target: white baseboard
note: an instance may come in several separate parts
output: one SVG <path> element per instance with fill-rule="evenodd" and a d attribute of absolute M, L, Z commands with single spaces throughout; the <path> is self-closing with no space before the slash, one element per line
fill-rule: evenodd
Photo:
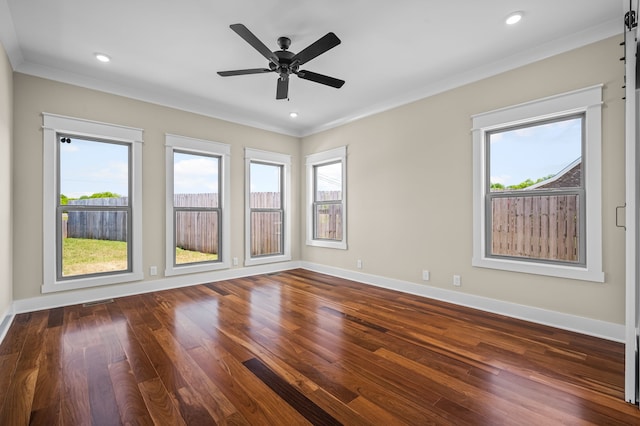
<path fill-rule="evenodd" d="M 44 294 L 33 298 L 14 300 L 13 305 L 13 312 L 21 313 L 91 302 L 101 300 L 190 286 L 199 284 L 270 273 L 302 267 L 299 261 L 284 262 L 262 265 L 186 275 L 166 277 L 155 280 L 103 287 L 94 287 L 86 289 Z"/>
<path fill-rule="evenodd" d="M 15 317 L 15 313 L 11 305 L 6 311 L 0 318 L 0 344 L 3 341 Z"/>
<path fill-rule="evenodd" d="M 3 341 L 12 323 L 15 316 L 12 304 L 6 310 L 0 317 L 0 344 Z"/>
<path fill-rule="evenodd" d="M 524 305 L 474 295 L 390 278 L 303 261 L 301 267 L 309 270 L 376 286 L 434 299 L 468 307 L 511 317 L 605 339 L 623 343 L 625 339 L 625 325 L 612 323 Z"/>
<path fill-rule="evenodd" d="M 276 272 L 298 268 L 302 268 L 367 284 L 443 301 L 558 328 L 619 342 L 625 342 L 625 325 L 618 324 L 512 303 L 440 288 L 318 264 L 302 261 L 290 261 L 282 263 L 263 265 L 181 276 L 167 277 L 156 280 L 130 284 L 46 294 L 32 298 L 15 300 L 11 309 L 3 315 L 4 320 L 0 324 L 0 343 L 16 314 L 107 299 L 189 286 L 205 283 Z"/>

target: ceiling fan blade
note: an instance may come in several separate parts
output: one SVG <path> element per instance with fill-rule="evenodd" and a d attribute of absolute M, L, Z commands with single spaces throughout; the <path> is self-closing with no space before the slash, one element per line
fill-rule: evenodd
<path fill-rule="evenodd" d="M 345 81 L 328 76 L 309 71 L 301 70 L 297 72 L 298 77 L 307 80 L 326 85 L 336 88 L 340 88 L 344 85 Z"/>
<path fill-rule="evenodd" d="M 259 74 L 263 73 L 272 72 L 272 70 L 267 68 L 256 68 L 254 69 L 233 70 L 231 71 L 219 71 L 218 73 L 219 75 L 224 77 L 231 76 L 243 75 L 254 74 Z"/>
<path fill-rule="evenodd" d="M 338 45 L 341 43 L 340 39 L 331 31 L 319 39 L 300 52 L 293 56 L 292 63 L 302 65 Z"/>
<path fill-rule="evenodd" d="M 267 59 L 276 65 L 279 65 L 279 60 L 277 56 L 262 42 L 245 26 L 242 24 L 233 24 L 229 27 L 246 41 Z"/>
<path fill-rule="evenodd" d="M 288 76 L 285 78 L 281 78 L 283 77 L 278 78 L 277 87 L 276 99 L 287 99 L 288 97 L 289 80 Z"/>

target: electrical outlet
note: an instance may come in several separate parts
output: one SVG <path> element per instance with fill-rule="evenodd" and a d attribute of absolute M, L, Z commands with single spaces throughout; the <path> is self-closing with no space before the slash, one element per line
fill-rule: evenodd
<path fill-rule="evenodd" d="M 422 273 L 422 280 L 427 281 L 431 280 L 430 279 L 430 272 L 427 270 L 423 270 Z"/>
<path fill-rule="evenodd" d="M 363 265 L 362 261 L 363 260 L 359 259 L 357 261 L 357 267 L 358 269 L 362 269 Z"/>
<path fill-rule="evenodd" d="M 157 266 L 151 266 L 149 270 L 149 275 L 152 276 L 156 276 L 158 272 L 157 271 Z"/>
<path fill-rule="evenodd" d="M 233 265 L 234 266 L 238 266 L 238 259 L 237 257 L 233 257 L 232 261 Z"/>
<path fill-rule="evenodd" d="M 461 286 L 461 276 L 459 275 L 454 275 L 453 278 L 453 285 L 456 286 Z"/>

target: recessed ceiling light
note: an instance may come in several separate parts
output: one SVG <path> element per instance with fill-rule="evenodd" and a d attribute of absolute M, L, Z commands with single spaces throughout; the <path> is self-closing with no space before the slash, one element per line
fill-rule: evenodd
<path fill-rule="evenodd" d="M 110 62 L 111 58 L 107 55 L 102 53 L 95 53 L 94 55 L 97 60 L 104 63 Z"/>
<path fill-rule="evenodd" d="M 511 14 L 510 14 L 505 21 L 507 25 L 513 25 L 517 23 L 521 20 L 523 16 L 523 12 L 515 12 Z"/>
<path fill-rule="evenodd" d="M 290 112 L 289 114 L 290 118 L 296 118 L 298 117 L 298 113 L 296 112 Z"/>

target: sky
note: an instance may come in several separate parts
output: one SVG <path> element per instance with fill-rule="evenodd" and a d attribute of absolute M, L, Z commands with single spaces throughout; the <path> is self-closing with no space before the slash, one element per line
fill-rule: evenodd
<path fill-rule="evenodd" d="M 218 181 L 219 158 L 175 152 L 174 155 L 174 193 L 178 194 L 209 193 L 218 193 L 219 182 Z"/>
<path fill-rule="evenodd" d="M 61 193 L 70 198 L 78 198 L 83 195 L 89 195 L 100 192 L 113 192 L 123 196 L 128 196 L 128 147 L 124 145 L 87 141 L 76 139 L 71 139 L 71 143 L 61 143 L 60 148 L 60 177 Z"/>
<path fill-rule="evenodd" d="M 61 143 L 60 149 L 61 171 L 61 193 L 70 198 L 78 198 L 83 195 L 89 195 L 100 192 L 112 192 L 126 197 L 128 193 L 128 150 L 126 145 L 88 141 L 73 138 L 70 143 Z M 174 193 L 204 193 L 217 192 L 218 184 L 218 158 L 176 152 L 174 159 Z M 273 166 L 258 164 L 253 164 L 251 170 L 251 187 L 253 192 L 278 192 L 279 183 L 279 169 Z"/>
<path fill-rule="evenodd" d="M 275 165 L 256 163 L 251 163 L 250 174 L 251 182 L 250 184 L 251 192 L 281 192 L 281 167 Z"/>
<path fill-rule="evenodd" d="M 576 118 L 552 122 L 542 125 L 512 130 L 492 134 L 490 138 L 490 177 L 491 183 L 500 183 L 506 186 L 517 184 L 529 179 L 535 181 L 540 178 L 557 173 L 576 160 L 581 157 L 582 139 L 581 119 Z"/>
<path fill-rule="evenodd" d="M 317 190 L 321 192 L 324 191 L 342 191 L 342 163 L 338 162 L 317 166 L 316 168 Z"/>
<path fill-rule="evenodd" d="M 581 119 L 569 119 L 532 127 L 493 133 L 490 138 L 490 169 L 491 183 L 501 183 L 506 186 L 520 183 L 527 179 L 533 180 L 557 173 L 581 156 Z M 128 196 L 128 146 L 72 139 L 70 143 L 61 143 L 60 157 L 61 165 L 61 192 L 71 199 L 99 192 L 113 192 L 123 196 Z M 175 153 L 174 174 L 174 193 L 200 193 L 217 192 L 218 180 L 218 158 L 180 153 Z M 276 192 L 279 185 L 278 168 L 254 163 L 251 169 L 251 192 Z M 322 167 L 318 190 L 339 190 L 341 168 L 338 164 Z"/>

